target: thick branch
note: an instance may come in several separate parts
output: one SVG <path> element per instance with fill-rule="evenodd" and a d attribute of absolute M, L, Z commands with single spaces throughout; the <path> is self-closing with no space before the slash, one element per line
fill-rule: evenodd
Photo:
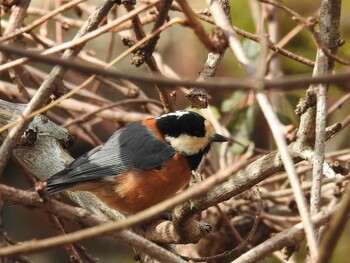
<path fill-rule="evenodd" d="M 207 192 L 207 193 L 202 199 L 191 200 L 191 202 L 185 203 L 177 212 L 179 213 L 178 217 L 186 219 L 193 214 L 204 210 L 216 204 L 227 200 L 249 189 L 253 186 L 266 179 L 270 176 L 284 170 L 283 164 L 280 155 L 276 150 L 270 154 L 264 155 L 235 174 L 232 174 L 226 182 L 218 186 Z M 290 153 L 293 159 L 296 163 L 302 160 L 299 155 L 300 148 L 296 143 L 289 146 Z"/>

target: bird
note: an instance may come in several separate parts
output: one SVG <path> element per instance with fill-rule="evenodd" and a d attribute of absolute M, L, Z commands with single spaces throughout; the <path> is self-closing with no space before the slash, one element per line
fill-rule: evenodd
<path fill-rule="evenodd" d="M 215 132 L 213 125 L 201 115 L 193 111 L 182 110 L 164 114 L 154 118 L 149 118 L 130 123 L 119 129 L 104 143 L 94 148 L 72 162 L 63 170 L 53 175 L 46 181 L 48 194 L 53 194 L 66 190 L 91 192 L 109 207 L 126 214 L 133 214 L 146 209 L 174 195 L 189 183 L 193 172 L 197 169 L 202 159 L 209 151 L 212 143 L 217 142 L 227 142 L 228 138 Z"/>

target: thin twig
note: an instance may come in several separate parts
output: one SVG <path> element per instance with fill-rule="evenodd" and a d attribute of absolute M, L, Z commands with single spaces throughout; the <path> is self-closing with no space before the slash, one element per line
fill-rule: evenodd
<path fill-rule="evenodd" d="M 325 263 L 330 262 L 331 257 L 344 229 L 346 224 L 348 221 L 348 215 L 350 208 L 350 184 L 348 183 L 343 195 L 340 204 L 339 202 L 339 207 L 334 214 L 329 222 L 327 230 L 324 233 L 324 235 L 321 241 L 319 257 L 317 263 Z"/>
<path fill-rule="evenodd" d="M 314 62 L 306 58 L 291 52 L 285 49 L 281 48 L 277 45 L 276 46 L 273 42 L 269 42 L 268 44 L 269 50 L 270 48 L 272 52 L 277 53 L 292 59 L 293 60 L 303 64 L 307 66 L 312 67 L 314 66 Z M 256 42 L 259 42 L 260 40 L 259 36 L 258 36 L 234 26 L 231 27 L 235 30 L 238 35 Z M 197 14 L 199 18 L 203 20 L 212 24 L 215 24 L 212 18 L 206 16 L 202 14 Z"/>
<path fill-rule="evenodd" d="M 68 49 L 72 49 L 80 47 L 81 48 L 85 43 L 110 30 L 114 27 L 121 24 L 125 22 L 132 17 L 150 8 L 161 0 L 155 0 L 155 1 L 147 5 L 142 6 L 123 16 L 109 23 L 94 30 L 90 30 L 83 34 L 77 37 L 70 41 L 57 46 L 55 46 L 44 51 L 40 54 L 45 55 L 57 53 Z M 5 70 L 24 63 L 28 61 L 28 58 L 22 58 L 0 65 L 0 73 Z M 114 3 L 106 2 L 110 5 Z M 90 23 L 92 21 L 86 20 Z M 81 27 L 84 28 L 86 27 Z"/>
<path fill-rule="evenodd" d="M 220 27 L 224 32 L 228 40 L 229 46 L 234 53 L 236 57 L 240 64 L 247 74 L 248 76 L 252 76 L 254 73 L 254 71 L 250 64 L 250 62 L 246 56 L 243 50 L 240 42 L 236 33 L 232 27 L 224 11 L 218 2 L 216 1 L 207 0 L 207 3 L 210 7 L 216 25 Z"/>
<path fill-rule="evenodd" d="M 330 50 L 334 48 L 340 46 L 344 44 L 344 40 L 343 40 L 339 38 L 333 43 L 334 46 L 330 49 L 326 47 L 328 46 L 323 45 L 319 39 L 319 34 L 317 34 L 314 28 L 315 23 L 314 22 L 312 18 L 305 19 L 299 14 L 293 10 L 284 5 L 280 2 L 272 0 L 258 0 L 261 2 L 267 3 L 275 6 L 280 8 L 285 11 L 291 16 L 293 20 L 296 20 L 304 24 L 305 26 L 309 31 L 311 33 L 314 40 L 319 49 L 323 51 L 326 56 L 330 59 L 340 64 L 348 66 L 350 65 L 350 61 L 343 58 L 341 58 L 337 56 L 331 51 Z M 335 23 L 338 23 L 336 19 Z M 323 17 L 325 16 L 321 16 L 321 18 Z M 336 24 L 336 27 L 338 27 Z"/>
<path fill-rule="evenodd" d="M 333 113 L 334 111 L 341 108 L 343 104 L 347 102 L 350 98 L 350 93 L 346 94 L 344 94 L 339 100 L 334 103 L 328 108 L 327 115 L 329 115 Z"/>
<path fill-rule="evenodd" d="M 280 250 L 284 247 L 293 246 L 299 243 L 304 239 L 305 235 L 305 230 L 303 229 L 303 225 L 304 224 L 300 223 L 296 225 L 275 235 L 264 242 L 263 242 L 247 252 L 232 262 L 233 263 L 253 263 L 261 260 L 271 254 L 272 252 Z M 316 215 L 312 216 L 312 223 L 316 226 L 314 227 L 319 227 L 327 223 L 328 220 L 332 214 L 332 213 L 339 207 L 335 206 L 331 208 L 321 212 Z"/>
<path fill-rule="evenodd" d="M 117 109 L 119 110 L 105 110 L 99 113 L 97 113 L 98 117 L 107 120 L 114 122 L 124 122 L 126 123 L 140 120 L 144 118 L 148 118 L 153 115 L 148 114 L 133 112 L 129 112 L 127 115 L 125 110 Z M 78 113 L 78 114 L 94 112 L 99 110 L 100 106 L 85 102 L 75 99 L 66 99 L 59 103 L 56 107 L 62 108 L 64 110 Z M 19 96 L 19 93 L 15 90 L 14 90 L 10 84 L 5 84 L 10 88 L 3 87 L 2 83 L 0 83 L 0 90 L 4 94 L 11 96 Z M 6 124 L 0 127 L 0 131 L 4 131 L 8 127 L 12 127 L 16 123 L 20 122 L 20 115 L 14 115 L 15 120 L 11 123 Z M 31 114 L 25 118 L 30 118 L 35 116 L 39 112 L 34 112 Z M 35 90 L 33 89 L 28 89 L 29 93 L 34 95 Z M 45 109 L 41 109 L 38 111 L 45 111 Z M 51 107 L 52 105 L 48 106 Z"/>
<path fill-rule="evenodd" d="M 194 12 L 191 8 L 186 0 L 176 0 L 177 2 L 180 6 L 182 11 L 185 15 L 188 21 L 188 23 L 199 39 L 202 43 L 209 51 L 213 52 L 217 52 L 218 48 L 213 42 L 207 34 L 204 29 L 204 28 L 197 20 L 196 14 Z"/>
<path fill-rule="evenodd" d="M 159 68 L 152 54 L 158 41 L 159 35 L 162 31 L 161 28 L 164 27 L 163 23 L 167 20 L 169 9 L 173 1 L 174 0 L 166 0 L 161 3 L 160 11 L 155 21 L 152 31 L 149 35 L 155 34 L 156 37 L 150 39 L 146 49 L 143 49 L 147 52 L 142 56 L 148 67 L 152 72 L 160 73 Z M 164 112 L 172 111 L 173 107 L 169 99 L 168 94 L 163 86 L 155 84 L 155 87 L 159 95 L 160 100 L 163 105 Z M 146 37 L 145 33 L 143 29 L 141 21 L 139 16 L 134 16 L 132 20 L 134 27 L 134 31 L 138 42 Z M 125 5 L 128 11 L 133 11 L 134 7 L 129 5 Z M 178 19 L 174 19 L 179 21 L 182 19 Z M 156 34 L 156 32 L 160 32 Z"/>
<path fill-rule="evenodd" d="M 93 111 L 80 116 L 74 120 L 68 122 L 64 124 L 65 129 L 66 128 L 72 125 L 75 125 L 90 119 L 98 113 L 111 108 L 121 106 L 127 104 L 132 104 L 136 103 L 139 104 L 152 103 L 160 105 L 162 104 L 159 101 L 150 99 L 128 99 L 130 100 L 125 100 L 110 104 L 100 108 Z"/>
<path fill-rule="evenodd" d="M 258 201 L 257 209 L 252 227 L 248 235 L 244 240 L 240 241 L 239 245 L 233 249 L 229 251 L 226 251 L 220 254 L 207 257 L 196 258 L 186 257 L 182 257 L 189 261 L 198 262 L 203 262 L 218 261 L 231 259 L 237 257 L 238 254 L 242 254 L 243 250 L 252 240 L 257 229 L 258 225 L 260 221 L 262 209 L 262 201 L 260 198 Z"/>
<path fill-rule="evenodd" d="M 58 14 L 63 12 L 77 5 L 82 2 L 87 1 L 85 0 L 72 0 L 74 1 L 70 1 L 56 9 L 52 11 L 47 13 L 27 26 L 21 28 L 15 31 L 0 38 L 0 43 L 1 43 L 8 40 L 20 35 L 31 30 L 47 21 Z"/>
<path fill-rule="evenodd" d="M 74 244 L 65 244 L 64 247 L 66 251 L 69 256 L 71 263 L 81 263 L 83 262 L 80 257 L 74 246 Z M 53 215 L 49 215 L 49 218 L 53 225 L 58 235 L 63 235 L 66 233 L 61 222 L 60 221 L 57 217 Z"/>
<path fill-rule="evenodd" d="M 4 35 L 7 35 L 14 31 L 22 26 L 23 23 L 26 16 L 26 12 L 29 6 L 30 2 L 30 0 L 24 0 L 17 3 L 13 6 L 11 16 L 4 32 Z M 0 65 L 4 63 L 5 63 L 9 56 L 8 54 L 4 53 L 0 53 Z M 17 39 L 12 39 L 8 41 L 3 44 L 9 45 L 14 44 L 15 44 L 17 41 L 18 43 Z M 2 11 L 2 5 L 0 5 L 0 11 Z M 0 22 L 2 22 L 1 20 L 0 18 Z M 1 172 L 0 175 L 1 177 Z"/>

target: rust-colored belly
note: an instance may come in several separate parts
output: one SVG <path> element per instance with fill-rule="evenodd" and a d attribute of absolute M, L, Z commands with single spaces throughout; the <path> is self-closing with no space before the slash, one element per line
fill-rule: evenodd
<path fill-rule="evenodd" d="M 159 170 L 129 172 L 109 178 L 103 182 L 95 183 L 89 183 L 82 185 L 79 189 L 93 192 L 98 197 L 109 206 L 122 212 L 131 213 L 136 213 L 154 205 L 172 196 L 178 191 L 188 184 L 191 177 L 191 173 L 186 160 L 183 156 L 176 154 L 175 156 L 166 166 Z"/>

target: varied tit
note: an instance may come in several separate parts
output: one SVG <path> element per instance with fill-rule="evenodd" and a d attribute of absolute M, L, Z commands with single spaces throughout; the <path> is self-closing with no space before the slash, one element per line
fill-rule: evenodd
<path fill-rule="evenodd" d="M 130 123 L 118 130 L 109 138 L 107 142 L 93 149 L 74 161 L 65 169 L 47 180 L 47 192 L 54 193 L 67 189 L 81 191 L 90 191 L 109 206 L 124 213 L 136 213 L 162 201 L 172 196 L 178 191 L 188 184 L 191 178 L 191 171 L 196 170 L 202 158 L 209 150 L 212 142 L 226 142 L 227 138 L 216 133 L 211 123 L 199 114 L 188 111 L 178 111 L 151 118 L 136 122 Z"/>

